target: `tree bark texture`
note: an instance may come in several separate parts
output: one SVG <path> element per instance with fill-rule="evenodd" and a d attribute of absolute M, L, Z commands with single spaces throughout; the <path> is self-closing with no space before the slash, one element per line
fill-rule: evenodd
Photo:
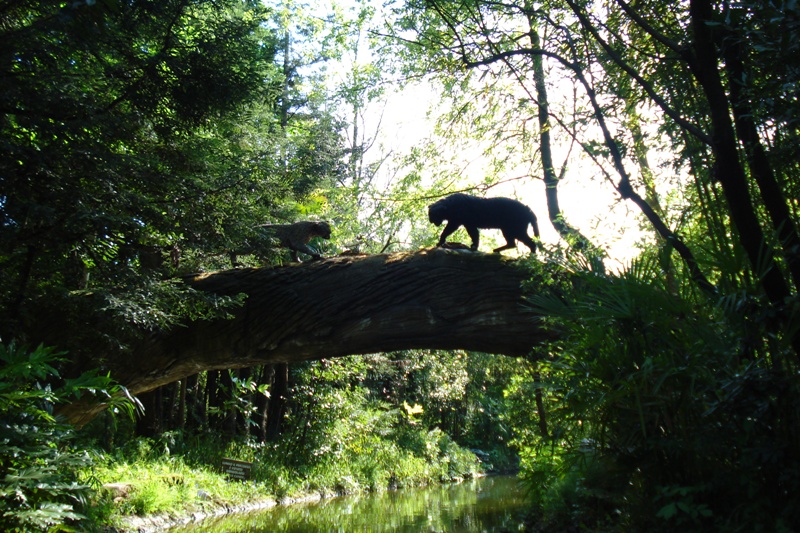
<path fill-rule="evenodd" d="M 532 276 L 514 260 L 499 255 L 437 249 L 407 253 L 329 258 L 314 262 L 277 267 L 237 269 L 193 276 L 185 279 L 195 289 L 225 295 L 248 294 L 244 305 L 234 310 L 231 318 L 197 322 L 146 338 L 127 359 L 110 362 L 111 376 L 135 395 L 205 370 L 234 368 L 411 349 L 461 349 L 513 356 L 526 356 L 536 344 L 556 335 L 543 327 L 539 316 L 525 306 L 521 284 Z M 74 404 L 61 411 L 71 422 L 80 425 L 94 417 L 104 407 Z"/>

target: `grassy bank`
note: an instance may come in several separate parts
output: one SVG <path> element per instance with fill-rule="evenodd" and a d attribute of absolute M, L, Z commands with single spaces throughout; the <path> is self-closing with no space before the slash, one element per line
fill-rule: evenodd
<path fill-rule="evenodd" d="M 441 431 L 418 428 L 406 428 L 391 435 L 364 434 L 339 450 L 319 448 L 302 462 L 280 443 L 260 445 L 246 439 L 233 439 L 223 443 L 215 436 L 186 436 L 179 433 L 167 434 L 156 440 L 137 439 L 111 453 L 100 454 L 93 466 L 84 471 L 85 481 L 100 488 L 91 521 L 100 526 L 128 529 L 142 517 L 181 517 L 213 514 L 221 509 L 242 508 L 270 502 L 289 501 L 313 496 L 383 490 L 400 486 L 417 486 L 473 476 L 482 472 L 485 467 L 472 452 L 459 446 Z M 232 480 L 221 470 L 222 457 L 252 462 L 253 467 L 248 481 Z"/>

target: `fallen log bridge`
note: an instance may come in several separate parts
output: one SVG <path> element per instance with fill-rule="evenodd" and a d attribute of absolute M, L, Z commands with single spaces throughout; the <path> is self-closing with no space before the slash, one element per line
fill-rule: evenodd
<path fill-rule="evenodd" d="M 341 256 L 313 262 L 275 267 L 237 269 L 194 275 L 184 279 L 193 289 L 224 295 L 247 294 L 244 305 L 233 309 L 229 318 L 194 322 L 163 333 L 150 335 L 134 348 L 132 357 L 108 362 L 112 377 L 135 395 L 206 370 L 233 368 L 410 349 L 460 349 L 515 356 L 527 355 L 533 346 L 554 336 L 542 327 L 540 317 L 526 306 L 521 283 L 531 278 L 530 272 L 520 266 L 520 262 L 498 255 L 438 249 L 428 249 L 415 252 L 362 256 Z M 80 425 L 93 417 L 103 407 L 82 409 L 76 404 L 64 410 L 69 420 Z"/>

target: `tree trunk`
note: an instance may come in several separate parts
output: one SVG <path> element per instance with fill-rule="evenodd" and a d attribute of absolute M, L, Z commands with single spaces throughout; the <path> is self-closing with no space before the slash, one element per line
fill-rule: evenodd
<path fill-rule="evenodd" d="M 203 420 L 205 408 L 202 395 L 203 389 L 200 385 L 199 374 L 193 374 L 186 379 L 187 383 L 187 395 L 186 418 L 185 429 L 192 430 L 196 429 L 201 425 L 199 421 Z"/>
<path fill-rule="evenodd" d="M 236 406 L 238 402 L 238 392 L 234 386 L 231 371 L 224 371 L 220 373 L 220 382 L 223 388 L 224 395 L 222 429 L 223 433 L 230 436 L 236 435 L 236 429 L 237 413 Z"/>
<path fill-rule="evenodd" d="M 274 365 L 272 386 L 270 388 L 271 395 L 269 400 L 267 418 L 266 422 L 265 437 L 266 441 L 275 441 L 280 434 L 282 421 L 289 392 L 288 381 L 289 376 L 288 365 L 285 363 Z"/>
<path fill-rule="evenodd" d="M 732 221 L 738 232 L 740 242 L 747 255 L 753 271 L 758 278 L 768 299 L 780 313 L 780 327 L 784 327 L 789 320 L 784 311 L 784 306 L 792 294 L 790 287 L 777 263 L 774 252 L 767 240 L 760 224 L 756 209 L 751 197 L 746 172 L 739 159 L 738 142 L 731 116 L 729 101 L 722 82 L 715 38 L 716 25 L 712 3 L 708 0 L 690 0 L 690 9 L 694 56 L 691 64 L 693 73 L 707 98 L 713 133 L 712 145 L 717 171 L 717 177 L 727 200 Z M 756 168 L 751 170 L 755 175 L 764 200 L 770 204 L 768 211 L 777 225 L 788 233 L 780 235 L 788 240 L 787 259 L 791 268 L 800 268 L 800 263 L 795 263 L 793 228 L 780 223 L 786 214 L 779 206 L 782 198 L 776 198 L 770 168 L 760 168 L 756 160 Z M 796 356 L 800 358 L 800 334 L 793 327 L 787 334 Z M 750 132 L 747 124 L 740 124 L 740 130 L 746 137 L 742 140 L 747 143 Z M 741 102 L 737 102 L 734 111 L 735 116 L 742 115 Z M 777 367 L 784 365 L 776 351 L 773 359 Z M 757 147 L 751 143 L 745 152 L 752 154 Z M 732 65 L 732 75 L 738 75 L 736 66 Z M 738 96 L 738 89 L 733 89 L 734 96 Z M 735 85 L 738 80 L 731 80 Z M 732 56 L 729 60 L 735 62 Z"/>
<path fill-rule="evenodd" d="M 548 209 L 548 215 L 552 225 L 568 244 L 585 253 L 591 258 L 600 272 L 604 269 L 601 261 L 602 252 L 595 247 L 578 229 L 568 223 L 560 207 L 558 197 L 558 186 L 560 178 L 556 173 L 552 155 L 550 133 L 551 129 L 549 105 L 543 59 L 541 54 L 531 54 L 532 68 L 536 91 L 540 140 L 540 151 L 543 169 L 543 178 Z M 532 49 L 537 50 L 541 49 L 540 38 L 533 18 L 530 14 L 528 18 L 529 28 L 529 37 Z"/>
<path fill-rule="evenodd" d="M 647 157 L 648 149 L 640 123 L 640 119 L 633 105 L 627 105 L 626 110 L 628 130 L 630 131 L 633 143 L 633 155 L 638 165 L 641 176 L 641 183 L 645 190 L 645 200 L 662 220 L 667 220 L 667 214 L 662 207 L 655 185 L 655 179 Z M 677 294 L 678 290 L 674 264 L 672 260 L 671 245 L 662 235 L 655 233 L 662 252 L 658 258 L 665 277 L 665 285 L 672 294 Z"/>
<path fill-rule="evenodd" d="M 187 378 L 180 380 L 178 402 L 175 425 L 177 429 L 182 431 L 185 430 L 186 422 L 186 407 L 187 385 Z"/>
<path fill-rule="evenodd" d="M 731 104 L 736 132 L 744 147 L 751 175 L 758 185 L 761 198 L 778 237 L 778 243 L 783 248 L 787 266 L 794 283 L 795 290 L 800 290 L 800 239 L 786 199 L 772 169 L 769 159 L 760 139 L 754 118 L 752 107 L 748 100 L 747 89 L 750 78 L 745 70 L 743 55 L 742 44 L 737 36 L 730 36 L 723 40 L 722 51 L 728 76 L 728 85 L 731 98 Z"/>
<path fill-rule="evenodd" d="M 258 394 L 255 404 L 256 412 L 257 437 L 260 442 L 266 442 L 267 438 L 268 409 L 269 405 L 269 401 L 272 393 L 271 386 L 274 374 L 274 370 L 273 365 L 263 365 L 259 374 L 258 386 L 267 386 L 269 391 L 269 397 L 264 394 Z"/>
<path fill-rule="evenodd" d="M 514 356 L 526 356 L 537 343 L 555 337 L 556 332 L 545 330 L 538 315 L 526 307 L 521 284 L 532 277 L 518 262 L 499 255 L 434 249 L 416 252 L 354 257 L 339 257 L 273 268 L 247 268 L 189 276 L 185 281 L 195 289 L 224 295 L 247 294 L 244 305 L 231 311 L 231 318 L 194 322 L 167 332 L 150 335 L 134 348 L 131 356 L 107 361 L 111 376 L 135 395 L 204 370 L 238 368 L 351 355 L 414 349 L 461 349 Z M 72 423 L 83 424 L 104 408 L 101 404 L 93 406 L 78 402 L 61 410 Z M 537 290 L 534 278 L 530 290 Z"/>
<path fill-rule="evenodd" d="M 136 426 L 136 434 L 142 436 L 149 437 L 153 437 L 159 434 L 163 430 L 162 417 L 162 390 L 158 387 L 157 389 L 149 391 L 139 396 L 139 400 L 142 404 L 144 411 L 142 415 L 137 419 Z"/>
<path fill-rule="evenodd" d="M 211 370 L 207 375 L 205 419 L 204 418 L 205 428 L 219 430 L 220 413 L 222 410 L 222 401 L 220 391 L 220 370 Z"/>
<path fill-rule="evenodd" d="M 728 203 L 732 221 L 739 233 L 739 240 L 747 254 L 754 271 L 759 278 L 769 301 L 780 306 L 790 294 L 789 288 L 776 263 L 772 250 L 766 241 L 751 198 L 745 173 L 740 163 L 736 137 L 730 115 L 728 100 L 720 77 L 719 66 L 713 34 L 715 22 L 711 3 L 707 0 L 691 0 L 690 5 L 691 23 L 694 41 L 693 45 L 694 59 L 692 66 L 693 72 L 707 99 L 713 131 L 712 141 L 718 177 Z"/>

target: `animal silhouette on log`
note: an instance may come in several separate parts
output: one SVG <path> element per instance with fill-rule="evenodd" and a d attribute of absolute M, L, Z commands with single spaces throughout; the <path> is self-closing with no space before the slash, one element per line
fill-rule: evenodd
<path fill-rule="evenodd" d="M 462 349 L 514 356 L 526 356 L 536 344 L 555 335 L 543 327 L 539 316 L 526 306 L 521 285 L 532 276 L 514 260 L 499 255 L 436 249 L 368 256 L 343 256 L 272 268 L 244 268 L 190 276 L 184 280 L 195 289 L 224 295 L 247 294 L 244 305 L 233 310 L 230 318 L 196 322 L 145 338 L 128 357 L 107 361 L 111 376 L 135 395 L 206 370 L 235 368 L 410 349 Z M 81 426 L 104 408 L 77 403 L 61 410 L 71 422 Z"/>

